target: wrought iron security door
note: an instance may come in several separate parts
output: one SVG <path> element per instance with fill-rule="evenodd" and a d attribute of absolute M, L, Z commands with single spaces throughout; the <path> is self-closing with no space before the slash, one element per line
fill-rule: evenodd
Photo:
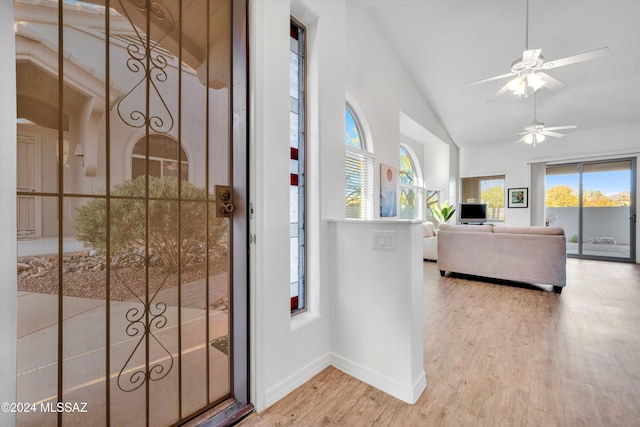
<path fill-rule="evenodd" d="M 233 269 L 247 260 L 234 258 L 234 232 L 244 219 L 242 211 L 225 200 L 223 214 L 217 204 L 216 186 L 232 186 L 243 154 L 244 111 L 238 109 L 246 82 L 242 53 L 246 0 L 171 0 L 43 1 L 14 0 L 19 133 L 45 136 L 31 159 L 23 157 L 18 165 L 18 174 L 38 176 L 37 191 L 17 189 L 18 202 L 31 198 L 38 235 L 18 240 L 19 302 L 18 397 L 21 402 L 33 402 L 37 410 L 18 414 L 18 425 L 106 425 L 149 426 L 176 425 L 237 396 L 237 377 L 245 377 L 233 344 L 239 327 L 234 312 L 247 310 L 234 299 Z M 38 164 L 38 174 L 24 170 Z M 242 197 L 231 190 L 235 203 Z"/>

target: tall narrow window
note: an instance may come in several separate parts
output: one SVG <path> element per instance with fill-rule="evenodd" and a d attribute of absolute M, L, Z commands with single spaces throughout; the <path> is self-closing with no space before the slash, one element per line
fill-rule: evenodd
<path fill-rule="evenodd" d="M 349 106 L 345 108 L 346 119 L 345 140 L 345 202 L 346 208 L 345 215 L 348 218 L 365 219 L 373 219 L 374 156 L 367 150 L 360 124 L 359 123 Z"/>
<path fill-rule="evenodd" d="M 305 132 L 305 49 L 304 28 L 292 21 L 290 25 L 290 134 L 290 300 L 291 314 L 298 312 L 306 308 L 305 287 Z"/>
<path fill-rule="evenodd" d="M 424 196 L 424 188 L 419 185 L 419 175 L 417 165 L 413 155 L 407 147 L 401 145 L 399 149 L 399 170 L 400 192 L 400 219 L 419 219 L 422 215 L 422 200 Z"/>

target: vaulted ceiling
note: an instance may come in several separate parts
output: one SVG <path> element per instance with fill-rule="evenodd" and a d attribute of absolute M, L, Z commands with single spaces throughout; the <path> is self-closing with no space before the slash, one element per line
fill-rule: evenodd
<path fill-rule="evenodd" d="M 504 79 L 468 87 L 467 83 L 509 72 L 512 62 L 521 57 L 525 48 L 526 0 L 361 0 L 360 4 L 371 16 L 417 84 L 455 143 L 461 147 L 513 141 L 519 138 L 514 136 L 533 120 L 533 96 L 519 98 L 508 93 L 491 103 L 486 102 L 509 80 Z M 577 124 L 578 129 L 564 132 L 580 132 L 640 122 L 640 0 L 529 0 L 529 48 L 540 48 L 546 62 L 603 47 L 609 47 L 605 57 L 550 70 L 548 74 L 564 83 L 564 87 L 556 91 L 541 90 L 537 96 L 537 119 L 549 126 Z"/>

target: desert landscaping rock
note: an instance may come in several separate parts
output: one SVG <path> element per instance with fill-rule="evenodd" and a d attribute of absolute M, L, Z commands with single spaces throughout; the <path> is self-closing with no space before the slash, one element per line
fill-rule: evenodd
<path fill-rule="evenodd" d="M 106 299 L 107 261 L 104 252 L 94 251 L 82 251 L 64 256 L 62 260 L 62 291 L 65 296 L 99 299 Z M 52 294 L 58 294 L 60 290 L 58 283 L 58 268 L 59 264 L 57 256 L 41 257 L 20 257 L 17 264 L 19 291 Z M 137 249 L 130 253 L 112 257 L 110 261 L 110 273 L 111 277 L 109 289 L 110 299 L 117 301 L 127 301 L 144 296 L 146 290 L 144 270 L 130 265 L 131 255 L 141 255 Z M 156 254 L 149 256 L 149 292 L 155 292 L 160 286 L 164 289 L 176 287 L 178 283 L 178 276 L 177 272 L 169 273 L 162 271 L 162 261 Z M 180 280 L 184 284 L 205 278 L 205 255 L 203 251 L 187 256 L 187 264 L 180 273 Z M 210 251 L 209 264 L 209 275 L 215 275 L 228 271 L 228 261 L 226 247 L 219 247 Z M 213 304 L 224 310 L 228 307 L 228 298 L 215 301 Z"/>

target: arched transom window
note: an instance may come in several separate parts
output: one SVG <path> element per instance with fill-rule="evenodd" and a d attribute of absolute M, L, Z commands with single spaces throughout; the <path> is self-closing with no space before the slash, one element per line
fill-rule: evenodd
<path fill-rule="evenodd" d="M 188 180 L 188 159 L 185 151 L 183 147 L 178 148 L 178 142 L 169 136 L 156 134 L 149 135 L 149 175 L 157 177 L 172 176 L 178 176 L 178 164 L 179 158 L 181 164 L 180 175 L 183 180 Z M 142 137 L 136 144 L 133 149 L 131 163 L 132 179 L 145 175 L 146 167 L 146 138 Z"/>
<path fill-rule="evenodd" d="M 365 141 L 361 125 L 351 108 L 348 104 L 345 109 L 345 203 L 346 207 L 345 214 L 346 218 L 367 219 L 373 219 L 374 156 L 367 148 L 367 141 Z"/>
<path fill-rule="evenodd" d="M 421 185 L 421 180 L 418 163 L 412 150 L 408 147 L 401 144 L 399 150 L 399 170 L 400 192 L 400 218 L 405 219 L 418 219 L 422 217 L 422 201 L 424 197 L 424 189 Z"/>

